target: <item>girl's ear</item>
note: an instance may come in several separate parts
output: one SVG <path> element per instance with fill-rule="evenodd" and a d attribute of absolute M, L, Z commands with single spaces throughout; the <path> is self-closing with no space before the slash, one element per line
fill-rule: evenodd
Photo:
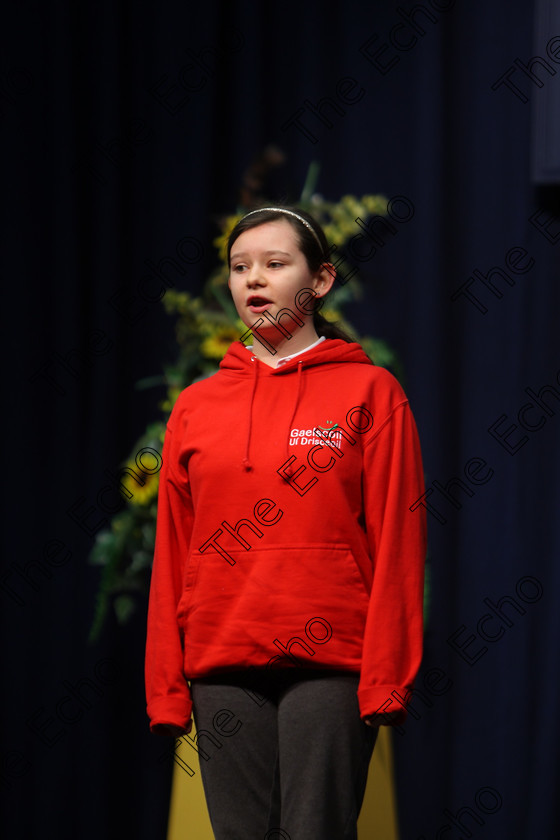
<path fill-rule="evenodd" d="M 316 291 L 318 297 L 324 297 L 331 289 L 336 277 L 336 269 L 334 265 L 330 263 L 323 263 L 319 269 L 316 275 L 315 291 Z"/>

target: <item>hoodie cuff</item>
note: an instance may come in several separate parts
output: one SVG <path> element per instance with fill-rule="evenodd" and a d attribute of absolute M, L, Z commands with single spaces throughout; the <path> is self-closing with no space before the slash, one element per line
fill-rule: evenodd
<path fill-rule="evenodd" d="M 167 697 L 152 701 L 147 710 L 148 716 L 150 719 L 150 729 L 153 734 L 171 734 L 162 727 L 169 726 L 174 726 L 181 730 L 183 734 L 187 734 L 190 730 L 192 725 L 191 721 L 192 703 L 190 699 L 175 697 Z"/>
<path fill-rule="evenodd" d="M 407 715 L 406 707 L 408 698 L 411 693 L 411 687 L 387 684 L 383 685 L 358 688 L 357 692 L 361 718 L 365 719 L 371 716 L 378 716 L 382 725 L 400 725 L 405 722 Z"/>

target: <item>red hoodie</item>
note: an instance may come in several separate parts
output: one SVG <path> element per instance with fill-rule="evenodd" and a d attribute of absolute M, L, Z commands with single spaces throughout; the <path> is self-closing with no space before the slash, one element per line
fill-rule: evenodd
<path fill-rule="evenodd" d="M 276 369 L 261 362 L 239 341 L 230 346 L 217 374 L 189 386 L 180 394 L 168 422 L 160 481 L 156 545 L 149 604 L 146 662 L 147 709 L 153 732 L 166 723 L 187 730 L 192 708 L 188 679 L 252 667 L 320 667 L 361 673 L 358 695 L 361 716 L 399 711 L 404 720 L 406 699 L 418 669 L 422 651 L 423 568 L 426 548 L 424 508 L 408 509 L 424 492 L 420 450 L 414 420 L 402 388 L 387 370 L 374 366 L 358 344 L 328 339 Z"/>

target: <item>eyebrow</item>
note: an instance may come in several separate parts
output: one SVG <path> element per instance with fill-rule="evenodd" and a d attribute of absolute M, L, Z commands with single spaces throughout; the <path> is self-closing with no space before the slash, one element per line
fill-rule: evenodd
<path fill-rule="evenodd" d="M 263 256 L 280 255 L 289 257 L 293 256 L 289 253 L 278 249 L 274 249 L 263 252 Z M 240 258 L 247 256 L 246 252 L 237 252 L 231 255 L 231 259 Z"/>

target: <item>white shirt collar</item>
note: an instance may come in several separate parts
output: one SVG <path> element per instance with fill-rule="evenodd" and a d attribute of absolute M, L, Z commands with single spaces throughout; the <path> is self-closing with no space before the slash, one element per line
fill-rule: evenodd
<path fill-rule="evenodd" d="M 285 364 L 289 361 L 305 353 L 314 348 L 325 340 L 325 336 L 321 336 L 314 342 L 302 350 L 287 356 L 282 357 L 277 360 L 276 368 Z M 246 349 L 252 353 L 253 348 L 253 344 L 249 346 L 246 346 Z"/>

